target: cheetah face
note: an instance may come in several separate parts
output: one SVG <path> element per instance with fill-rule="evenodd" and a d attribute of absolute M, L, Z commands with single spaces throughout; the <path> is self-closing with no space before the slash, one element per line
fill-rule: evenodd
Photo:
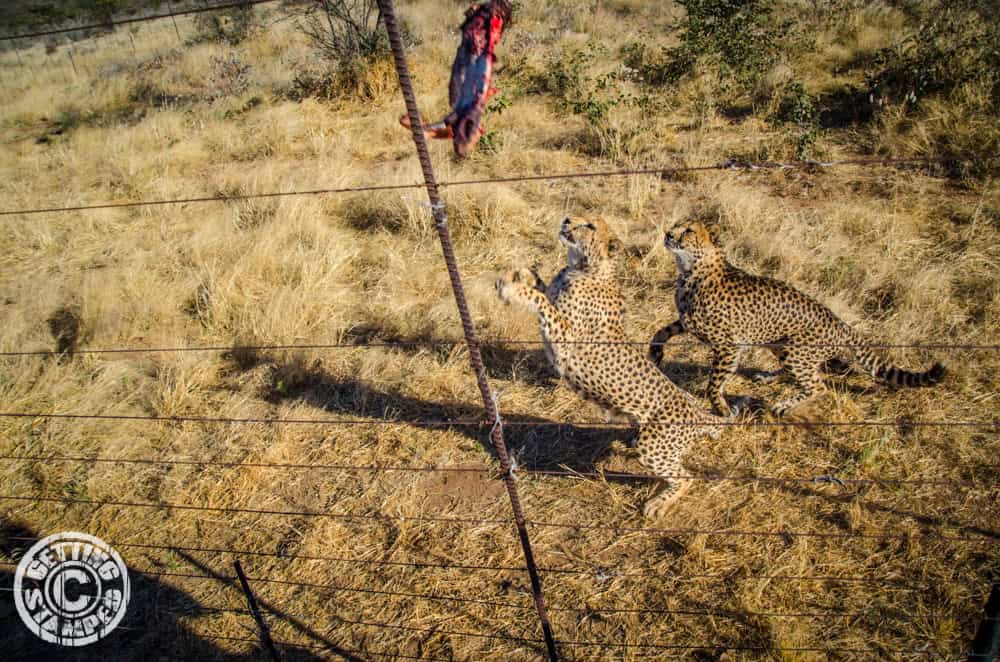
<path fill-rule="evenodd" d="M 677 262 L 678 269 L 683 272 L 690 271 L 697 261 L 716 251 L 713 241 L 704 226 L 698 223 L 687 226 L 679 226 L 665 233 L 664 246 L 673 253 Z"/>
<path fill-rule="evenodd" d="M 569 266 L 578 269 L 585 269 L 598 267 L 609 260 L 610 248 L 614 238 L 608 229 L 606 224 L 601 218 L 591 222 L 574 224 L 568 217 L 561 222 L 558 240 L 567 248 Z"/>

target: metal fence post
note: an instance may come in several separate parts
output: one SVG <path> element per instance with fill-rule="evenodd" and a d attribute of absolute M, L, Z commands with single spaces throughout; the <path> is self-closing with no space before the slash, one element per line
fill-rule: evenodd
<path fill-rule="evenodd" d="M 500 462 L 518 533 L 531 583 L 534 600 L 543 632 L 549 659 L 553 662 L 559 660 L 544 598 L 541 579 L 535 562 L 525 519 L 504 439 L 503 430 L 495 395 L 489 386 L 479 344 L 469 311 L 451 240 L 444 204 L 440 197 L 423 131 L 392 0 L 377 0 L 389 38 L 413 137 L 424 177 L 436 230 L 439 236 L 472 365 L 486 412 L 492 425 L 490 437 Z"/>

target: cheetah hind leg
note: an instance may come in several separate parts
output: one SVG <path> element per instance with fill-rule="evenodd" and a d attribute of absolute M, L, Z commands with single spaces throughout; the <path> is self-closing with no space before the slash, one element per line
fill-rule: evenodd
<path fill-rule="evenodd" d="M 770 371 L 756 371 L 751 377 L 752 381 L 759 384 L 772 384 L 778 382 L 786 373 L 782 368 Z"/>
<path fill-rule="evenodd" d="M 689 430 L 681 426 L 674 426 L 661 422 L 650 422 L 642 425 L 637 442 L 640 463 L 649 468 L 666 482 L 660 491 L 643 505 L 643 513 L 646 518 L 656 519 L 662 517 L 692 485 L 690 475 L 682 466 L 681 459 L 690 441 L 684 438 Z"/>
<path fill-rule="evenodd" d="M 772 409 L 774 414 L 780 417 L 785 416 L 789 411 L 825 390 L 819 367 L 814 359 L 802 354 L 791 354 L 786 363 L 786 367 L 792 375 L 796 384 L 800 388 L 799 392 L 787 399 L 774 405 Z"/>
<path fill-rule="evenodd" d="M 786 347 L 782 345 L 778 347 L 770 347 L 771 351 L 780 364 L 778 369 L 769 371 L 757 371 L 751 377 L 752 381 L 759 384 L 771 384 L 775 383 L 787 375 L 784 365 L 787 359 L 788 351 Z"/>
<path fill-rule="evenodd" d="M 727 402 L 724 393 L 724 388 L 730 377 L 736 373 L 740 357 L 743 350 L 735 345 L 719 345 L 713 347 L 713 357 L 712 372 L 709 379 L 708 390 L 708 396 L 715 411 L 723 416 L 730 416 L 734 413 Z"/>

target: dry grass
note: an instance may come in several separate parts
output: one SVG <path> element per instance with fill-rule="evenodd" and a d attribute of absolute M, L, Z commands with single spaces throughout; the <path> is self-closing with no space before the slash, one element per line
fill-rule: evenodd
<path fill-rule="evenodd" d="M 998 572 L 997 429 L 912 427 L 906 421 L 995 419 L 1000 358 L 995 351 L 897 350 L 892 357 L 915 368 L 940 358 L 952 371 L 938 389 L 892 392 L 858 376 L 836 380 L 809 413 L 818 420 L 900 422 L 887 427 L 734 429 L 691 450 L 688 465 L 699 473 L 974 481 L 975 487 L 699 482 L 659 526 L 674 528 L 904 535 L 904 539 L 675 535 L 532 527 L 539 563 L 588 571 L 543 576 L 557 639 L 706 647 L 701 660 L 728 646 L 727 659 L 828 659 L 825 653 L 739 651 L 740 647 L 872 649 L 870 654 L 829 653 L 833 659 L 912 659 L 898 648 L 954 657 L 970 642 L 990 580 Z M 54 349 L 59 342 L 94 347 L 461 340 L 455 308 L 424 198 L 413 192 L 0 217 L 0 350 Z M 453 234 L 478 330 L 484 338 L 537 339 L 534 320 L 495 301 L 491 283 L 499 270 L 539 262 L 549 275 L 564 261 L 553 235 L 563 214 L 605 217 L 628 247 L 621 264 L 631 336 L 641 342 L 675 315 L 671 286 L 675 267 L 661 245 L 662 231 L 693 213 L 710 214 L 734 263 L 790 281 L 881 342 L 1000 344 L 1000 196 L 991 181 L 962 189 L 923 170 L 843 169 L 818 173 L 703 174 L 674 182 L 639 177 L 447 190 Z M 519 566 L 523 559 L 510 524 L 460 525 L 391 519 L 396 516 L 508 518 L 510 509 L 500 482 L 492 474 L 387 473 L 186 465 L 181 466 L 2 461 L 0 493 L 263 509 L 387 515 L 387 520 L 361 520 L 8 502 L 0 510 L 6 533 L 84 530 L 116 543 L 133 570 L 230 574 L 230 555 L 142 550 L 127 542 L 239 549 L 250 576 L 517 602 L 524 610 L 254 582 L 260 598 L 284 612 L 270 617 L 276 639 L 458 659 L 538 659 L 541 645 L 445 634 L 435 629 L 539 638 L 525 574 L 295 560 L 299 556 Z M 125 33 L 92 41 L 75 77 L 64 52 L 24 51 L 28 72 L 8 52 L 0 60 L 7 100 L 0 112 L 3 208 L 416 181 L 419 173 L 408 137 L 395 121 L 402 107 L 383 70 L 361 94 L 333 102 L 291 101 L 284 92 L 310 53 L 287 21 L 239 46 L 179 46 L 169 21 L 140 29 L 135 60 Z M 6 411 L 271 418 L 429 419 L 477 417 L 480 407 L 464 348 L 417 346 L 319 351 L 171 353 L 4 358 L 0 366 L 0 409 Z M 223 425 L 0 418 L 0 455 L 59 454 L 266 463 L 494 466 L 481 447 L 486 431 L 389 426 Z M 736 123 L 717 111 L 708 82 L 688 82 L 659 114 L 619 107 L 610 122 L 632 141 L 607 151 L 585 123 L 545 97 L 527 94 L 500 71 L 513 105 L 489 121 L 500 146 L 456 164 L 446 143 L 433 146 L 440 179 L 561 171 L 653 162 L 704 164 L 735 156 L 789 154 L 788 136 L 755 116 Z M 164 577 L 138 580 L 127 629 L 106 643 L 128 658 L 221 659 L 250 653 L 253 645 L 202 638 L 211 635 L 254 637 L 249 618 L 198 609 L 243 604 L 237 589 L 218 582 Z M 651 20 L 669 44 L 678 13 L 656 14 L 639 2 L 550 2 L 526 5 L 500 56 L 528 67 L 589 36 L 615 53 Z M 640 509 L 653 485 L 523 476 L 518 483 L 529 519 L 537 521 L 643 527 Z M 598 414 L 553 378 L 539 351 L 491 342 L 484 350 L 505 416 L 558 421 L 596 419 Z M 630 431 L 540 428 L 507 431 L 522 467 L 639 470 L 624 448 Z M 403 7 L 419 43 L 410 53 L 423 109 L 441 116 L 458 5 L 419 1 Z M 815 58 L 847 62 L 892 41 L 898 15 L 857 10 Z M 927 147 L 963 113 L 945 106 L 925 123 L 879 134 L 893 146 Z M 709 358 L 704 349 L 668 351 L 667 373 L 684 387 L 703 394 Z M 852 618 L 599 614 L 596 607 L 775 613 L 845 611 Z M 567 659 L 662 658 L 691 651 L 570 647 Z M 16 654 L 42 656 L 6 603 L 0 613 Z M 824 134 L 820 146 L 830 157 L 857 154 L 851 128 Z M 760 574 L 879 578 L 916 585 L 762 579 Z M 728 391 L 774 402 L 788 386 L 758 386 L 738 377 Z M 221 79 L 218 61 L 235 58 L 250 68 L 244 81 Z M 365 628 L 341 619 L 399 624 L 429 631 Z M 985 542 L 944 541 L 941 535 L 985 536 Z"/>

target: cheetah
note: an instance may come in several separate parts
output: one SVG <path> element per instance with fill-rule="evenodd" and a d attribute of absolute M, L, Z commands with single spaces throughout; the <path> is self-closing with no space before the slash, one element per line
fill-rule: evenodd
<path fill-rule="evenodd" d="M 783 282 L 747 273 L 731 265 L 704 226 L 698 223 L 667 232 L 663 243 L 674 254 L 678 271 L 675 298 L 679 319 L 659 330 L 652 338 L 649 349 L 650 359 L 658 365 L 663 355 L 663 345 L 673 336 L 687 331 L 713 347 L 713 360 L 708 396 L 716 412 L 727 415 L 731 412 L 723 393 L 726 381 L 736 371 L 741 354 L 748 344 L 766 344 L 779 360 L 782 369 L 758 374 L 757 381 L 767 383 L 777 380 L 787 370 L 800 390 L 796 394 L 770 408 L 779 417 L 824 390 L 821 368 L 838 360 L 843 349 L 852 347 L 856 359 L 874 378 L 898 386 L 926 386 L 938 383 L 944 378 L 945 368 L 938 362 L 925 372 L 915 373 L 900 369 L 865 346 L 865 339 L 842 321 L 828 308 Z"/>
<path fill-rule="evenodd" d="M 503 302 L 523 304 L 538 316 L 545 354 L 560 377 L 578 394 L 617 414 L 624 415 L 639 426 L 637 443 L 640 462 L 666 482 L 662 489 L 643 506 L 644 515 L 651 518 L 660 517 L 690 487 L 692 480 L 682 465 L 682 455 L 695 440 L 707 434 L 717 439 L 727 421 L 704 410 L 696 398 L 679 388 L 649 361 L 641 349 L 628 342 L 624 325 L 624 302 L 616 281 L 608 247 L 613 239 L 604 220 L 574 224 L 567 218 L 561 223 L 558 239 L 568 250 L 568 263 L 547 286 L 535 270 L 522 269 L 506 272 L 495 282 L 498 295 Z"/>

